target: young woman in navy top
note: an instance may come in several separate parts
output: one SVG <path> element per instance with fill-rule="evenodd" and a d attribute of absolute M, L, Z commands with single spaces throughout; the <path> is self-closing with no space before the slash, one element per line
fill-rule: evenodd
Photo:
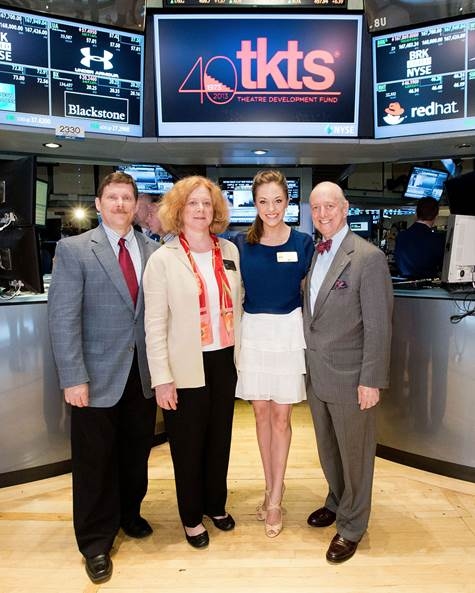
<path fill-rule="evenodd" d="M 305 346 L 301 310 L 301 283 L 309 268 L 314 250 L 311 236 L 290 228 L 284 221 L 284 214 L 289 202 L 286 178 L 278 170 L 262 170 L 254 177 L 252 191 L 257 213 L 256 219 L 247 233 L 238 236 L 236 242 L 240 252 L 242 276 L 245 290 L 244 315 L 242 320 L 241 349 L 238 364 L 237 397 L 252 401 L 255 415 L 257 436 L 265 477 L 265 498 L 257 509 L 257 519 L 265 521 L 266 536 L 275 537 L 282 531 L 282 513 L 281 504 L 284 488 L 284 478 L 291 438 L 291 405 L 306 399 L 304 378 L 305 370 L 304 350 Z"/>

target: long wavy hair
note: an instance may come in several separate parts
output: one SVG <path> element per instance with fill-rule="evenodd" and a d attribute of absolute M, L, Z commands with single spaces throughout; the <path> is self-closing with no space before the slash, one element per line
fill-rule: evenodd
<path fill-rule="evenodd" d="M 256 203 L 256 197 L 257 189 L 262 185 L 274 182 L 280 186 L 283 190 L 286 198 L 288 202 L 288 187 L 286 178 L 279 170 L 269 169 L 257 171 L 253 179 L 252 188 L 252 192 L 254 204 Z M 258 244 L 263 234 L 263 222 L 258 213 L 256 217 L 248 231 L 246 237 L 247 242 L 251 244 Z"/>

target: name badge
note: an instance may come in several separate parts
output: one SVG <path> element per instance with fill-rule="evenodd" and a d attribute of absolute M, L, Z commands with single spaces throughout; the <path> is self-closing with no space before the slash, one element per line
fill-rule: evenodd
<path fill-rule="evenodd" d="M 232 260 L 223 259 L 223 264 L 225 269 L 230 270 L 236 271 L 236 266 L 234 261 Z"/>
<path fill-rule="evenodd" d="M 296 251 L 287 251 L 283 252 L 277 252 L 277 262 L 280 263 L 294 262 L 298 262 L 298 255 Z"/>

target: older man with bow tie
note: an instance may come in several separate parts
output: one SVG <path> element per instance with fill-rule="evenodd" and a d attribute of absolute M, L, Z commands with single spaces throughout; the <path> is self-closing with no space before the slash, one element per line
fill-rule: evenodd
<path fill-rule="evenodd" d="M 392 305 L 393 301 L 391 281 L 385 257 L 382 251 L 350 231 L 346 219 L 349 205 L 340 187 L 332 182 L 321 182 L 310 193 L 310 206 L 314 225 L 324 238 L 317 245 L 310 272 L 307 277 L 304 298 L 304 325 L 307 348 L 307 394 L 316 431 L 319 457 L 328 485 L 328 493 L 324 504 L 308 517 L 308 523 L 313 527 L 326 527 L 336 522 L 336 532 L 325 556 L 330 563 L 341 563 L 352 557 L 368 525 L 370 510 L 376 441 L 375 432 L 376 405 L 379 401 L 380 389 L 388 386 Z"/>

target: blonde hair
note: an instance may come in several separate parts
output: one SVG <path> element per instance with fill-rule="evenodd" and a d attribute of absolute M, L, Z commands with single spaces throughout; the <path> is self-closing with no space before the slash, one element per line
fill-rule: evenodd
<path fill-rule="evenodd" d="M 160 207 L 158 211 L 158 216 L 165 233 L 171 233 L 178 235 L 183 229 L 183 210 L 186 204 L 188 198 L 192 191 L 201 186 L 206 188 L 210 192 L 213 209 L 213 219 L 210 225 L 210 232 L 217 234 L 221 233 L 226 229 L 229 224 L 229 214 L 227 202 L 222 193 L 220 188 L 211 180 L 202 176 L 195 175 L 183 178 L 176 182 L 172 188 L 165 194 L 160 202 Z"/>
<path fill-rule="evenodd" d="M 252 185 L 252 193 L 254 204 L 256 201 L 256 197 L 257 189 L 262 185 L 270 183 L 277 183 L 284 191 L 285 196 L 288 202 L 288 187 L 286 178 L 280 171 L 272 169 L 258 171 L 254 177 Z M 251 244 L 257 244 L 259 243 L 263 233 L 263 223 L 258 213 L 256 217 L 248 231 L 246 237 L 247 242 Z"/>

